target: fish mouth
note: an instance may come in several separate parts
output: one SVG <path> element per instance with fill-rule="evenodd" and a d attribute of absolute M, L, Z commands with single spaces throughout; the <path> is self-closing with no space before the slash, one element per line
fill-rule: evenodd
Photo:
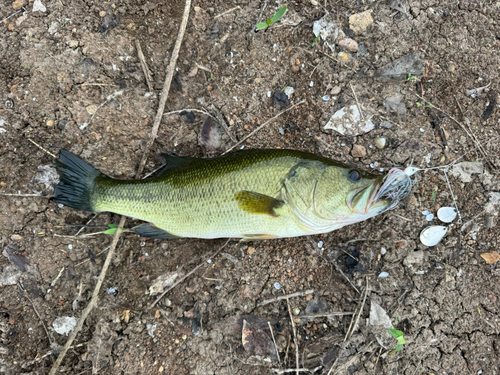
<path fill-rule="evenodd" d="M 347 204 L 353 213 L 374 216 L 396 207 L 400 200 L 410 193 L 413 183 L 410 177 L 401 170 L 397 168 L 392 168 L 385 177 L 376 178 L 372 183 L 353 191 L 348 198 Z"/>

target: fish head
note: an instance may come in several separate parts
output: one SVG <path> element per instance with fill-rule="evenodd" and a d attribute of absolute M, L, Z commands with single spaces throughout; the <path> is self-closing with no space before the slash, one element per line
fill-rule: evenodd
<path fill-rule="evenodd" d="M 401 199 L 411 191 L 412 183 L 410 177 L 398 168 L 393 168 L 384 176 L 371 173 L 344 165 L 327 167 L 315 187 L 313 202 L 313 213 L 323 225 L 329 225 L 330 231 L 347 225 L 362 221 L 382 213 L 395 207 Z"/>

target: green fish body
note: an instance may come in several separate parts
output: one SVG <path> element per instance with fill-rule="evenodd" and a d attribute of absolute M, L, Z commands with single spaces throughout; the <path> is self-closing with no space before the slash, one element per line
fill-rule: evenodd
<path fill-rule="evenodd" d="M 361 221 L 394 207 L 402 196 L 407 195 L 412 186 L 404 172 L 395 169 L 392 174 L 398 177 L 388 185 L 382 176 L 371 174 L 330 159 L 300 151 L 275 149 L 271 150 L 245 150 L 210 159 L 177 157 L 166 154 L 167 165 L 157 176 L 143 180 L 119 180 L 108 177 L 69 152 L 62 150 L 55 165 L 62 179 L 55 188 L 54 201 L 68 206 L 93 212 L 109 211 L 142 220 L 150 223 L 133 228 L 140 236 L 158 238 L 192 237 L 197 238 L 242 238 L 246 240 L 291 237 L 328 232 L 346 225 Z"/>

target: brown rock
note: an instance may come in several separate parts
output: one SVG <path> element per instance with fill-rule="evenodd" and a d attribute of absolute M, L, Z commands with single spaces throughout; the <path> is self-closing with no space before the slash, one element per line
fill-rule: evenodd
<path fill-rule="evenodd" d="M 354 157 L 361 158 L 365 156 L 366 156 L 366 149 L 364 146 L 360 145 L 354 145 L 351 151 L 351 155 Z"/>
<path fill-rule="evenodd" d="M 16 10 L 20 8 L 24 5 L 24 0 L 15 0 L 12 4 L 13 9 Z"/>
<path fill-rule="evenodd" d="M 338 42 L 338 45 L 344 49 L 350 52 L 358 52 L 359 50 L 358 43 L 352 39 L 350 38 L 344 38 Z"/>

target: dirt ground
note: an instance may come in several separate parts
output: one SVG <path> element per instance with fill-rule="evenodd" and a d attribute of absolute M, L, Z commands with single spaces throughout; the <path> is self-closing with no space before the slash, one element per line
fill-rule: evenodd
<path fill-rule="evenodd" d="M 498 81 L 500 70 L 500 3 L 496 1 L 415 0 L 401 1 L 326 1 L 196 0 L 193 5 L 165 111 L 216 109 L 224 119 L 234 140 L 223 134 L 222 152 L 281 111 L 305 99 L 305 103 L 291 109 L 244 142 L 246 148 L 294 148 L 353 163 L 368 170 L 412 165 L 422 168 L 446 165 L 456 160 L 476 162 L 472 176 L 447 174 L 464 223 L 454 225 L 441 243 L 429 248 L 419 242 L 420 231 L 430 224 L 441 225 L 435 217 L 429 224 L 422 210 L 435 214 L 439 206 L 454 206 L 443 170 L 436 169 L 418 173 L 411 195 L 393 211 L 325 235 L 245 243 L 234 240 L 216 257 L 172 290 L 152 310 L 148 306 L 157 296 L 152 288 L 159 277 L 182 276 L 211 256 L 226 240 L 146 240 L 131 233 L 123 233 L 96 306 L 63 361 L 61 374 L 273 374 L 300 367 L 302 374 L 500 374 L 500 263 L 493 259 L 499 242 L 498 207 L 491 203 L 500 189 L 500 161 Z M 109 175 L 126 179 L 134 175 L 149 136 L 184 7 L 183 1 L 144 1 L 42 0 L 45 11 L 38 0 L 1 0 L 0 49 L 0 234 L 3 255 L 0 259 L 0 374 L 46 374 L 68 336 L 55 332 L 63 316 L 77 319 L 88 303 L 112 239 L 110 235 L 80 236 L 101 231 L 120 217 L 102 212 L 75 236 L 95 215 L 60 206 L 49 199 L 53 155 L 64 147 Z M 161 152 L 200 157 L 208 156 L 199 138 L 206 115 L 193 110 L 194 120 L 178 113 L 165 115 L 144 172 L 151 172 L 162 164 Z M 357 102 L 376 127 L 365 133 L 349 136 L 324 128 L 333 113 Z M 379 343 L 380 334 L 368 321 L 373 302 L 380 305 L 408 341 L 396 353 L 396 339 Z M 414 74 L 384 78 L 384 66 L 407 55 L 418 65 Z M 286 4 L 288 13 L 267 31 L 253 32 L 261 13 L 264 20 Z M 313 23 L 323 18 L 337 27 L 340 37 L 315 38 Z M 140 43 L 152 76 L 150 92 L 137 54 L 136 41 Z M 367 11 L 372 19 L 358 26 L 349 16 Z M 286 86 L 295 88 L 288 98 L 280 93 Z M 288 300 L 277 297 L 302 292 Z M 345 336 L 357 319 L 356 330 Z"/>

